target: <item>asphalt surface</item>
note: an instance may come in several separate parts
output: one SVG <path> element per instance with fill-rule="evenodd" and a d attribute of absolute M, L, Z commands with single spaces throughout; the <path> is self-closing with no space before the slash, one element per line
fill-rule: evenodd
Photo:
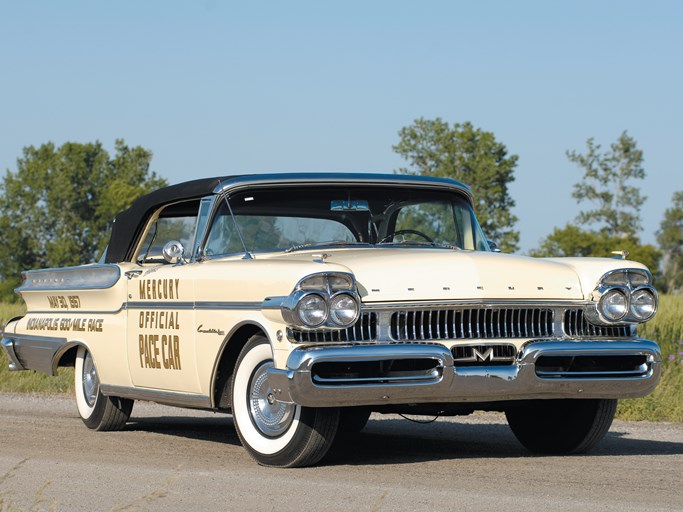
<path fill-rule="evenodd" d="M 683 510 L 683 424 L 615 422 L 608 436 L 591 455 L 564 457 L 535 457 L 521 449 L 500 414 L 490 413 L 457 418 L 444 418 L 427 425 L 411 423 L 396 416 L 373 415 L 364 432 L 336 445 L 320 467 L 282 470 L 259 467 L 241 447 L 230 416 L 165 407 L 138 401 L 125 431 L 103 434 L 86 429 L 77 414 L 74 400 L 66 397 L 0 394 L 0 511 L 50 510 L 127 511 L 143 510 L 308 511 L 330 510 L 375 511 L 417 510 L 538 511 L 655 511 Z"/>

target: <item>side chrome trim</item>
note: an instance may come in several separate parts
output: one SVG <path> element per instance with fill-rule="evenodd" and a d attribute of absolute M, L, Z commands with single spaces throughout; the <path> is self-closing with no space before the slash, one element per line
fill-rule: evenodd
<path fill-rule="evenodd" d="M 563 398 L 629 398 L 647 395 L 655 388 L 661 374 L 661 354 L 656 343 L 642 339 L 631 341 L 576 341 L 572 342 L 540 341 L 528 343 L 519 354 L 515 364 L 502 366 L 489 365 L 461 367 L 454 367 L 451 353 L 442 347 L 427 345 L 395 345 L 318 347 L 310 349 L 297 348 L 290 354 L 286 369 L 272 368 L 268 370 L 269 384 L 279 401 L 312 407 L 323 407 L 431 403 L 495 402 L 517 400 Z M 351 367 L 356 363 L 384 361 L 389 363 L 398 359 L 437 360 L 440 378 L 427 378 L 410 382 L 393 381 L 366 375 L 362 382 L 344 381 L 327 383 L 315 377 L 318 363 L 342 363 Z M 573 378 L 542 378 L 537 375 L 535 362 L 543 355 L 645 355 L 646 369 L 641 374 L 615 376 L 608 372 L 592 376 L 583 374 Z"/>
<path fill-rule="evenodd" d="M 74 290 L 103 289 L 111 288 L 117 283 L 121 275 L 120 268 L 114 264 L 94 264 L 75 267 L 69 267 L 26 271 L 22 274 L 25 280 L 22 285 L 14 290 L 18 293 L 30 291 Z"/>
<path fill-rule="evenodd" d="M 123 309 L 133 310 L 146 309 L 178 309 L 185 310 L 189 309 L 202 310 L 260 310 L 262 307 L 262 302 L 205 302 L 157 301 L 131 301 L 124 305 Z"/>
<path fill-rule="evenodd" d="M 190 309 L 194 309 L 194 303 L 187 301 L 131 301 L 122 305 L 123 309 L 134 310 L 143 309 L 179 309 L 183 310 Z"/>
<path fill-rule="evenodd" d="M 53 309 L 49 310 L 32 310 L 28 311 L 24 316 L 28 316 L 36 314 L 49 314 L 53 315 L 58 312 L 61 315 L 75 315 L 79 316 L 88 315 L 112 315 L 120 313 L 122 310 L 126 309 L 123 304 L 119 309 L 115 310 L 92 310 L 70 309 L 57 310 Z"/>
<path fill-rule="evenodd" d="M 275 296 L 271 297 L 266 297 L 261 305 L 261 309 L 276 310 L 281 308 L 287 298 L 286 296 Z"/>
<path fill-rule="evenodd" d="M 210 302 L 170 301 L 132 301 L 122 304 L 120 308 L 116 310 L 103 311 L 85 310 L 64 310 L 60 312 L 64 314 L 87 315 L 108 315 L 117 314 L 124 310 L 165 309 L 177 309 L 184 310 L 188 309 L 207 310 L 245 310 L 278 309 L 279 305 L 276 307 L 269 304 L 267 299 L 263 302 Z M 26 314 L 54 314 L 56 310 L 32 310 Z"/>
<path fill-rule="evenodd" d="M 195 309 L 204 310 L 228 309 L 229 310 L 260 310 L 262 306 L 262 302 L 248 302 L 199 302 L 195 303 Z"/>
<path fill-rule="evenodd" d="M 120 386 L 101 384 L 100 389 L 104 395 L 121 397 L 136 400 L 150 401 L 165 405 L 189 408 L 204 409 L 212 409 L 210 397 L 203 395 L 199 395 L 167 391 L 148 389 Z"/>

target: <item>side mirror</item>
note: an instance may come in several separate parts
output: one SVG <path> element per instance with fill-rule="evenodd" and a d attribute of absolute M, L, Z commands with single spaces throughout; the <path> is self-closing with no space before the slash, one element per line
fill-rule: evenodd
<path fill-rule="evenodd" d="M 162 250 L 162 254 L 165 260 L 169 263 L 173 264 L 180 263 L 184 263 L 183 254 L 184 256 L 184 247 L 181 242 L 175 240 L 171 240 L 165 244 Z"/>
<path fill-rule="evenodd" d="M 487 240 L 487 242 L 491 251 L 494 252 L 500 253 L 501 251 L 495 242 L 491 240 Z"/>

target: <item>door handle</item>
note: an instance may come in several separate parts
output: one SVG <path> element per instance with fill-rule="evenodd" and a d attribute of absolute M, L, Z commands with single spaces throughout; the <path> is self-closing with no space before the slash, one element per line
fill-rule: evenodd
<path fill-rule="evenodd" d="M 140 270 L 128 270 L 130 271 L 126 271 L 124 274 L 129 280 L 135 277 L 139 277 L 142 273 L 144 271 Z"/>

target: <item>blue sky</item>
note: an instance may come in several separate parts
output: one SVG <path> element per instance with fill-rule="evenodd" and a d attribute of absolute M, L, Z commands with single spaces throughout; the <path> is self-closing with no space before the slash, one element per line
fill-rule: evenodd
<path fill-rule="evenodd" d="M 564 156 L 567 149 L 583 150 L 588 136 L 607 147 L 626 129 L 646 155 L 642 240 L 650 243 L 675 190 L 683 190 L 683 167 L 679 153 L 683 144 L 683 1 L 522 1 L 438 2 L 434 1 L 254 2 L 186 1 L 49 2 L 0 0 L 0 170 L 13 170 L 24 146 L 53 142 L 101 140 L 110 151 L 117 137 L 154 151 L 153 169 L 173 183 L 210 175 L 287 171 L 352 171 L 391 172 L 404 163 L 391 149 L 398 139 L 397 131 L 419 117 L 471 123 L 494 134 L 520 160 L 512 190 L 523 252 L 538 245 L 541 238 L 574 218 L 580 209 L 571 197 L 572 186 L 582 175 Z"/>

